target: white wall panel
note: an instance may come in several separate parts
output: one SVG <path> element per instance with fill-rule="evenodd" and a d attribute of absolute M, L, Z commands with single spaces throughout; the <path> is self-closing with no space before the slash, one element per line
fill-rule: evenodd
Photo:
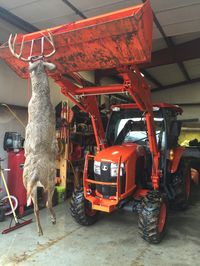
<path fill-rule="evenodd" d="M 153 39 L 152 48 L 152 50 L 153 52 L 159 50 L 166 48 L 167 48 L 167 45 L 163 38 L 159 38 L 161 39 Z"/>
<path fill-rule="evenodd" d="M 12 71 L 10 69 L 5 63 L 1 61 L 0 64 L 0 102 L 5 102 L 5 103 L 17 105 L 22 106 L 27 106 L 28 101 L 27 82 L 26 80 L 21 79 Z"/>
<path fill-rule="evenodd" d="M 27 106 L 29 101 L 28 96 L 28 84 L 27 80 L 24 80 L 18 77 L 5 63 L 1 61 L 0 64 L 0 103 L 4 102 L 10 104 L 22 106 Z M 50 81 L 51 94 L 52 102 L 54 106 L 58 104 L 62 99 L 65 99 L 65 96 L 60 93 L 60 88 L 52 81 Z"/>
<path fill-rule="evenodd" d="M 157 67 L 147 69 L 149 70 L 147 71 L 151 74 L 159 81 L 164 85 L 167 85 L 175 83 L 182 81 L 186 80 L 185 79 L 182 72 L 180 70 L 177 64 L 171 64 L 169 65 L 165 65 Z"/>
<path fill-rule="evenodd" d="M 74 13 L 67 5 L 62 2 L 64 1 L 55 1 L 43 0 L 41 1 L 33 2 L 28 5 L 22 6 L 12 9 L 12 13 L 13 13 L 18 16 L 31 23 L 36 22 L 43 20 L 51 19 L 63 16 L 72 15 L 70 14 Z"/>
<path fill-rule="evenodd" d="M 116 8 L 120 6 L 124 7 L 133 6 L 139 4 L 143 3 L 142 2 L 141 0 L 97 0 L 93 1 L 89 0 L 73 0 L 72 4 L 81 10 L 81 11 L 98 10 L 98 7 L 101 11 L 101 7 L 108 8 L 109 10 L 111 6 L 114 9 L 112 10 L 116 10 Z"/>
<path fill-rule="evenodd" d="M 169 89 L 152 93 L 154 101 L 158 102 L 158 101 L 170 103 L 199 103 L 200 101 L 200 92 L 199 87 L 200 89 L 200 83 L 196 83 L 196 84 L 187 85 Z"/>
<path fill-rule="evenodd" d="M 190 41 L 195 39 L 200 38 L 200 31 L 198 32 L 194 32 L 186 34 L 175 36 L 173 36 L 173 40 L 175 44 L 178 44 Z"/>
<path fill-rule="evenodd" d="M 163 26 L 163 28 L 167 36 L 172 36 L 185 34 L 189 33 L 198 32 L 200 35 L 200 17 L 198 20 L 194 20 L 182 22 L 165 26 Z"/>
<path fill-rule="evenodd" d="M 196 78 L 200 78 L 200 59 L 193 59 L 195 60 L 191 60 L 184 62 L 184 64 L 186 67 L 189 74 L 192 79 Z"/>
<path fill-rule="evenodd" d="M 200 89 L 200 83 L 195 83 L 197 84 L 193 84 L 170 89 L 152 93 L 152 97 L 154 102 L 164 102 L 173 104 L 176 103 L 199 103 L 200 101 L 200 92 L 199 87 Z M 181 118 L 182 119 L 189 119 L 200 118 L 200 106 L 183 106 L 183 114 Z"/>
<path fill-rule="evenodd" d="M 14 8 L 22 6 L 29 5 L 32 3 L 42 1 L 40 0 L 5 0 L 7 1 L 3 0 L 0 0 L 0 6 L 2 6 L 2 7 L 7 9 L 10 10 Z"/>
<path fill-rule="evenodd" d="M 155 13 L 165 10 L 170 10 L 179 8 L 185 6 L 189 6 L 195 4 L 199 4 L 200 2 L 199 0 L 167 0 L 151 0 L 151 4 L 153 9 Z"/>
<path fill-rule="evenodd" d="M 175 9 L 168 10 L 160 12 L 156 14 L 157 18 L 161 24 L 162 26 L 179 23 L 181 22 L 185 22 L 199 19 L 200 9 L 200 1 L 198 4 L 183 6 L 185 7 L 179 7 Z"/>
<path fill-rule="evenodd" d="M 79 16 L 74 13 L 74 14 L 69 15 L 60 17 L 54 18 L 43 20 L 36 22 L 32 23 L 32 24 L 40 29 L 44 29 L 53 27 L 68 23 L 73 22 L 80 20 L 81 20 L 80 16 Z"/>

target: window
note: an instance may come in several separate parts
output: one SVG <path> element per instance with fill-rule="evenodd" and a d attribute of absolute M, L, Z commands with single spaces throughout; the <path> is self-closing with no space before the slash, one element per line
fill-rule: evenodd
<path fill-rule="evenodd" d="M 125 144 L 127 142 L 139 142 L 137 143 L 144 146 L 148 139 L 147 134 L 146 127 L 145 118 L 136 117 L 131 119 L 129 118 L 120 120 L 117 129 L 117 133 L 116 137 L 118 136 L 121 131 L 124 127 L 126 123 L 130 120 L 132 120 L 134 123 L 133 129 L 131 130 L 125 135 L 124 140 Z M 159 139 L 159 135 L 161 131 L 162 130 L 161 125 L 164 119 L 162 118 L 154 118 L 156 130 L 156 133 L 157 143 Z"/>
<path fill-rule="evenodd" d="M 115 142 L 120 133 L 124 128 L 127 122 L 131 120 L 132 122 L 133 120 L 133 125 L 130 130 L 124 131 L 124 134 L 122 139 L 121 140 L 122 143 L 132 142 L 136 142 L 137 144 L 144 145 L 148 145 L 148 140 L 146 128 L 146 123 L 144 115 L 139 110 L 133 109 L 125 109 L 127 110 L 113 111 L 107 130 L 107 136 L 108 144 L 111 145 L 115 144 Z M 164 119 L 161 114 L 161 112 L 155 111 L 154 113 L 154 117 L 156 133 L 157 143 L 158 141 L 163 148 L 164 145 L 164 133 L 165 135 L 164 126 Z"/>

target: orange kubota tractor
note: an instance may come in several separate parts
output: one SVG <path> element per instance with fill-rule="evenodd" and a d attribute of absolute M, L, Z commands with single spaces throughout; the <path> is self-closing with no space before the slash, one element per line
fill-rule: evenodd
<path fill-rule="evenodd" d="M 149 61 L 151 57 L 152 39 L 152 13 L 149 1 L 144 4 L 88 19 L 33 33 L 16 35 L 13 40 L 11 35 L 9 42 L 12 46 L 14 51 L 19 54 L 19 58 L 37 60 L 44 60 L 43 54 L 51 54 L 51 61 L 58 67 L 55 73 L 48 73 L 61 88 L 61 92 L 66 96 L 83 111 L 89 113 L 92 121 L 96 141 L 97 151 L 95 155 L 90 154 L 86 155 L 83 178 L 83 185 L 75 190 L 71 203 L 71 213 L 77 222 L 83 225 L 90 225 L 97 221 L 99 212 L 111 212 L 128 205 L 139 214 L 139 230 L 142 237 L 150 243 L 159 243 L 165 234 L 168 206 L 170 205 L 177 209 L 183 209 L 187 206 L 190 193 L 190 170 L 188 162 L 184 155 L 184 149 L 178 146 L 178 138 L 180 131 L 180 123 L 177 119 L 177 115 L 181 114 L 182 110 L 177 106 L 166 104 L 153 104 L 149 87 L 136 65 Z M 112 112 L 105 134 L 97 102 L 96 95 L 123 93 L 129 94 L 134 103 L 112 106 Z M 104 86 L 89 87 L 78 71 L 103 69 L 114 68 L 122 79 L 123 83 Z M 0 48 L 0 56 L 21 78 L 29 78 L 26 60 L 21 61 L 11 55 L 6 43 Z"/>

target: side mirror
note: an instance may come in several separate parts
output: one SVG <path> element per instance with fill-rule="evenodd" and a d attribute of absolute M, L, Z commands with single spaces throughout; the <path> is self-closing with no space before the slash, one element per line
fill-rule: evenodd
<path fill-rule="evenodd" d="M 170 135 L 175 136 L 179 137 L 178 136 L 180 135 L 181 129 L 182 124 L 181 121 L 175 120 L 177 121 L 173 121 L 171 122 L 170 131 Z"/>
<path fill-rule="evenodd" d="M 178 138 L 180 134 L 181 130 L 182 123 L 180 122 L 182 121 L 175 120 L 177 121 L 172 121 L 169 129 L 168 140 L 168 147 L 169 149 L 172 148 L 176 147 L 178 143 Z"/>

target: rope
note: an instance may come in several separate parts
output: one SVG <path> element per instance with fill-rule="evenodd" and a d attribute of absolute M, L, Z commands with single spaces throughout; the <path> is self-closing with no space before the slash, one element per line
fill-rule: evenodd
<path fill-rule="evenodd" d="M 26 126 L 22 121 L 17 115 L 16 113 L 12 111 L 12 110 L 7 104 L 3 103 L 4 104 L 0 104 L 5 107 L 9 110 L 9 111 L 14 117 L 23 127 L 24 129 Z"/>
<path fill-rule="evenodd" d="M 31 95 L 31 87 L 30 76 L 28 79 L 28 87 L 27 91 L 28 103 L 30 101 Z"/>

